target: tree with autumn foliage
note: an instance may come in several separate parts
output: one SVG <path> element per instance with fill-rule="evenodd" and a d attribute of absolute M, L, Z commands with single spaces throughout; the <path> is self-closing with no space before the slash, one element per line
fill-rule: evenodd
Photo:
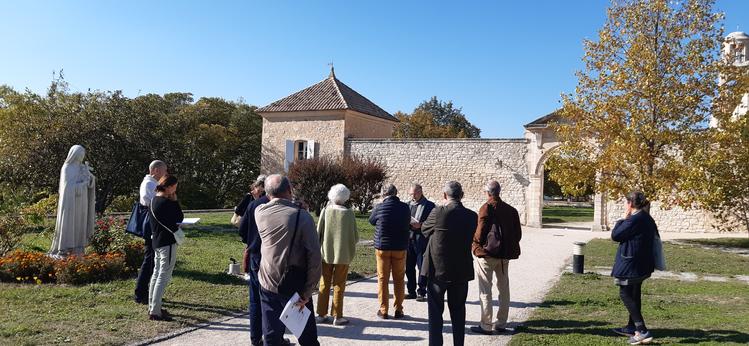
<path fill-rule="evenodd" d="M 734 231 L 743 230 L 749 233 L 749 114 L 737 106 L 749 92 L 749 66 L 735 66 L 732 61 L 733 57 L 727 57 L 726 65 L 721 74 L 721 83 L 718 96 L 713 103 L 713 115 L 717 125 L 699 133 L 703 138 L 702 145 L 694 146 L 691 151 L 683 155 L 690 163 L 691 170 L 687 180 L 693 188 L 694 199 L 699 202 L 701 207 L 712 212 L 719 222 L 718 228 L 725 231 Z"/>
<path fill-rule="evenodd" d="M 614 0 L 608 10 L 607 19 L 596 40 L 585 40 L 584 69 L 577 73 L 578 83 L 575 93 L 562 96 L 561 119 L 555 126 L 562 145 L 556 153 L 556 160 L 550 160 L 552 178 L 572 190 L 585 185 L 582 180 L 594 173 L 596 177 L 595 191 L 606 192 L 611 199 L 621 198 L 629 190 L 640 189 L 648 198 L 670 204 L 691 206 L 690 194 L 681 192 L 694 190 L 685 178 L 689 170 L 689 162 L 682 157 L 705 140 L 700 131 L 707 126 L 713 100 L 717 95 L 719 76 L 721 66 L 720 51 L 723 32 L 720 26 L 722 14 L 714 12 L 714 0 L 669 1 L 665 0 Z"/>

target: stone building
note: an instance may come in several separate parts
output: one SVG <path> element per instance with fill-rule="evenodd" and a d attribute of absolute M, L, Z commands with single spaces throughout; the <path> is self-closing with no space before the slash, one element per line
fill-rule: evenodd
<path fill-rule="evenodd" d="M 261 170 L 265 174 L 286 171 L 291 162 L 315 157 L 352 155 L 380 160 L 387 167 L 390 181 L 398 186 L 402 199 L 406 199 L 407 187 L 413 183 L 421 184 L 427 197 L 433 200 L 441 199 L 441 188 L 446 181 L 455 180 L 462 182 L 466 195 L 463 202 L 469 208 L 478 209 L 485 200 L 483 186 L 489 179 L 496 179 L 502 186 L 502 198 L 519 210 L 522 224 L 533 227 L 542 227 L 544 166 L 553 151 L 561 144 L 549 124 L 559 120 L 557 113 L 551 113 L 526 124 L 523 138 L 499 139 L 391 139 L 393 129 L 399 120 L 337 79 L 332 68 L 327 79 L 256 110 L 263 118 Z M 662 209 L 654 202 L 651 212 L 662 231 L 693 232 L 713 231 L 711 216 L 700 210 Z M 622 201 L 611 201 L 597 193 L 594 197 L 594 219 L 591 225 L 592 230 L 608 230 L 623 213 Z M 749 36 L 732 32 L 725 41 L 735 43 L 729 54 L 748 54 Z M 738 110 L 749 107 L 749 95 L 746 104 Z"/>

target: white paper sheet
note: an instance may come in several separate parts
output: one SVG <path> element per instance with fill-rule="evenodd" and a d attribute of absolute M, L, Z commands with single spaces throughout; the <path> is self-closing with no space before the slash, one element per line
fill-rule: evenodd
<path fill-rule="evenodd" d="M 200 218 L 185 218 L 178 224 L 183 225 L 190 225 L 195 224 L 199 222 Z"/>
<path fill-rule="evenodd" d="M 299 339 L 301 336 L 304 330 L 311 312 L 306 306 L 300 311 L 294 304 L 299 300 L 300 296 L 296 292 L 287 303 L 284 308 L 281 314 L 280 319 L 293 334 Z"/>

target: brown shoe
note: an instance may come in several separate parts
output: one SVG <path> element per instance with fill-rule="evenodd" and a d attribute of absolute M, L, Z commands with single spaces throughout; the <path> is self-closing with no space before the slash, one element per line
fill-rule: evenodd
<path fill-rule="evenodd" d="M 403 311 L 396 311 L 394 315 L 394 316 L 395 319 L 399 319 L 404 318 L 405 315 L 404 315 Z"/>
<path fill-rule="evenodd" d="M 389 317 L 387 313 L 382 313 L 382 312 L 378 310 L 377 312 L 377 316 L 381 318 L 382 319 L 389 319 Z"/>

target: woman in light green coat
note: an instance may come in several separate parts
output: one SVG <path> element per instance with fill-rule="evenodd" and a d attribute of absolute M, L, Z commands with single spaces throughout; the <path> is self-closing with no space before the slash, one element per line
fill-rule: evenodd
<path fill-rule="evenodd" d="M 332 306 L 330 310 L 334 325 L 343 325 L 349 322 L 343 315 L 343 296 L 350 264 L 354 257 L 357 243 L 359 241 L 354 212 L 344 205 L 351 195 L 349 189 L 340 183 L 330 189 L 328 196 L 330 203 L 322 210 L 317 227 L 321 246 L 322 262 L 322 274 L 320 282 L 317 306 L 317 323 L 329 322 L 328 310 L 331 284 L 334 290 Z"/>

